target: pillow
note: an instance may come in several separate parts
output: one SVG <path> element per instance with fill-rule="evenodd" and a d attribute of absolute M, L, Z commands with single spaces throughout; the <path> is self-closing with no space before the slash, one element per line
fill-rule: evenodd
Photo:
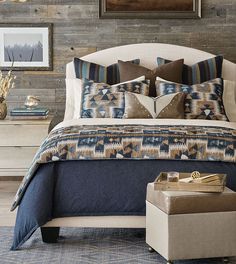
<path fill-rule="evenodd" d="M 170 94 L 154 98 L 135 93 L 125 92 L 125 105 L 124 118 L 167 118 L 184 119 L 184 103 L 185 93 L 178 93 Z"/>
<path fill-rule="evenodd" d="M 202 83 L 216 78 L 221 78 L 222 76 L 222 72 L 223 56 L 216 56 L 216 57 L 205 60 L 197 63 L 191 66 L 189 66 L 185 64 L 183 66 L 182 79 L 182 83 L 185 84 L 190 85 Z M 158 57 L 157 62 L 158 66 L 164 65 L 171 62 L 171 60 L 169 60 Z"/>
<path fill-rule="evenodd" d="M 67 79 L 65 80 L 66 84 L 66 100 L 65 109 L 64 120 L 69 120 L 73 119 L 74 113 L 74 94 L 73 83 L 73 79 Z"/>
<path fill-rule="evenodd" d="M 223 97 L 223 101 L 225 109 L 226 114 L 230 122 L 236 122 L 236 82 L 227 80 L 224 80 L 224 86 Z"/>
<path fill-rule="evenodd" d="M 157 80 L 156 82 L 157 94 L 162 95 L 170 94 L 178 92 L 182 92 L 186 93 L 185 106 L 185 114 L 187 119 L 197 119 L 216 120 L 220 120 L 224 121 L 228 120 L 226 116 L 224 108 L 222 99 L 223 91 L 223 79 L 219 78 L 203 83 L 190 86 L 182 84 L 166 82 L 161 81 Z"/>
<path fill-rule="evenodd" d="M 84 80 L 82 84 L 81 105 L 81 118 L 123 118 L 125 104 L 124 91 L 129 91 L 138 93 L 142 93 L 146 95 L 149 93 L 149 81 L 137 82 L 137 81 L 115 85 L 111 86 L 107 84 L 101 83 L 96 83 L 90 80 Z"/>
<path fill-rule="evenodd" d="M 81 111 L 81 102 L 82 84 L 82 80 L 80 79 L 74 79 L 72 80 L 73 84 L 73 95 L 71 95 L 73 99 L 73 114 L 72 118 L 77 119 L 81 117 L 80 113 Z M 142 76 L 133 80 L 127 81 L 130 82 L 141 82 L 145 80 L 145 76 Z M 118 85 L 122 85 L 128 82 L 126 82 L 117 84 Z M 144 93 L 148 93 L 148 91 L 144 91 Z M 68 100 L 68 102 L 71 102 L 71 100 Z M 71 108 L 71 105 L 69 105 L 69 108 Z"/>
<path fill-rule="evenodd" d="M 132 79 L 139 77 L 137 76 L 145 75 L 146 79 L 150 79 L 150 89 L 149 96 L 155 97 L 156 95 L 155 82 L 157 76 L 174 82 L 181 83 L 182 83 L 182 78 L 183 60 L 181 59 L 161 66 L 156 68 L 152 70 L 146 68 L 129 62 L 118 61 L 118 63 L 120 74 L 120 80 L 122 81 L 126 81 Z"/>
<path fill-rule="evenodd" d="M 74 58 L 74 63 L 76 78 L 83 79 L 87 79 L 92 80 L 96 82 L 101 82 L 111 84 L 109 85 L 115 84 L 120 82 L 120 77 L 118 65 L 117 63 L 111 65 L 107 67 L 97 64 L 90 62 L 88 62 L 78 58 Z M 130 63 L 135 64 L 139 64 L 140 60 L 139 59 L 135 59 L 135 60 L 130 61 Z M 135 77 L 138 77 L 142 75 L 142 74 L 138 76 Z"/>

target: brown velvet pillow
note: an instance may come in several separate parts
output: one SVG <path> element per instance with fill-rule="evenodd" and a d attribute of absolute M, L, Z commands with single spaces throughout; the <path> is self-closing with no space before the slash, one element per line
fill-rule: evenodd
<path fill-rule="evenodd" d="M 125 92 L 125 109 L 123 118 L 127 119 L 132 118 L 163 118 L 180 119 L 184 119 L 184 108 L 185 94 L 180 92 L 161 96 L 154 98 L 142 95 L 129 92 Z"/>
<path fill-rule="evenodd" d="M 182 83 L 182 76 L 183 64 L 184 60 L 180 59 L 160 66 L 152 70 L 149 69 L 142 66 L 136 65 L 130 62 L 118 61 L 119 70 L 120 74 L 120 80 L 121 82 L 125 82 L 139 77 L 145 75 L 145 78 L 150 80 L 150 85 L 149 96 L 156 97 L 156 89 L 155 85 L 156 77 L 159 77 L 164 79 L 170 81 L 178 83 Z"/>

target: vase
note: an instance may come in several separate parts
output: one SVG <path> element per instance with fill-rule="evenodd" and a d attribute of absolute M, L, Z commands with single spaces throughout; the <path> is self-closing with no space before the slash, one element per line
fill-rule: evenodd
<path fill-rule="evenodd" d="M 2 120 L 6 118 L 7 114 L 7 106 L 5 102 L 6 101 L 4 101 L 0 103 L 0 120 Z"/>

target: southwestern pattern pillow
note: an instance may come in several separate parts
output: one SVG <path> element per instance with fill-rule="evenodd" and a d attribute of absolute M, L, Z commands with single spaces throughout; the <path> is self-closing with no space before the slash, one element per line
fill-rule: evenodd
<path fill-rule="evenodd" d="M 125 92 L 125 107 L 124 118 L 128 119 L 131 118 L 165 118 L 184 119 L 184 105 L 185 93 L 179 93 L 169 94 L 155 98 L 138 94 L 127 92 Z"/>
<path fill-rule="evenodd" d="M 187 119 L 195 119 L 218 120 L 226 121 L 228 120 L 226 116 L 222 98 L 223 92 L 223 79 L 219 78 L 203 83 L 190 86 L 182 84 L 173 83 L 156 80 L 157 95 L 163 95 L 170 94 L 178 92 L 182 92 L 186 93 L 185 104 L 185 115 Z"/>
<path fill-rule="evenodd" d="M 149 81 L 144 81 L 140 82 L 136 81 L 128 83 L 120 84 L 111 86 L 107 84 L 101 83 L 96 83 L 90 80 L 83 80 L 82 86 L 81 105 L 81 118 L 123 118 L 124 112 L 125 102 L 124 91 L 128 91 L 136 93 L 142 93 L 146 95 L 149 93 Z"/>
<path fill-rule="evenodd" d="M 76 78 L 83 79 L 87 79 L 102 83 L 107 83 L 111 85 L 115 84 L 120 82 L 120 75 L 118 65 L 118 63 L 113 64 L 107 67 L 97 64 L 89 62 L 83 60 L 78 58 L 74 58 L 74 65 L 76 76 Z M 139 58 L 131 61 L 130 62 L 138 65 L 140 62 Z"/>
<path fill-rule="evenodd" d="M 185 64 L 183 66 L 182 83 L 185 84 L 189 85 L 198 84 L 217 78 L 221 78 L 222 76 L 222 72 L 223 56 L 217 56 L 204 61 L 202 61 L 197 63 L 191 66 L 189 66 Z M 171 62 L 171 60 L 168 60 L 163 58 L 157 57 L 157 62 L 158 66 L 166 64 Z"/>

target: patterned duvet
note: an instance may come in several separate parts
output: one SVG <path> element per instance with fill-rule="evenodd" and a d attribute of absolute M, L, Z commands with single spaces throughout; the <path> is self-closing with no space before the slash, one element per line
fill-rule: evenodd
<path fill-rule="evenodd" d="M 43 143 L 35 156 L 31 166 L 20 187 L 16 195 L 12 210 L 16 208 L 20 201 L 30 181 L 38 168 L 39 164 L 59 161 L 76 160 L 131 159 L 137 160 L 144 159 L 186 160 L 207 161 L 213 161 L 236 162 L 236 130 L 232 128 L 213 126 L 175 125 L 164 125 L 156 124 L 148 125 L 144 124 L 140 125 L 134 124 L 104 124 L 102 125 L 76 125 L 60 127 L 52 131 Z"/>

